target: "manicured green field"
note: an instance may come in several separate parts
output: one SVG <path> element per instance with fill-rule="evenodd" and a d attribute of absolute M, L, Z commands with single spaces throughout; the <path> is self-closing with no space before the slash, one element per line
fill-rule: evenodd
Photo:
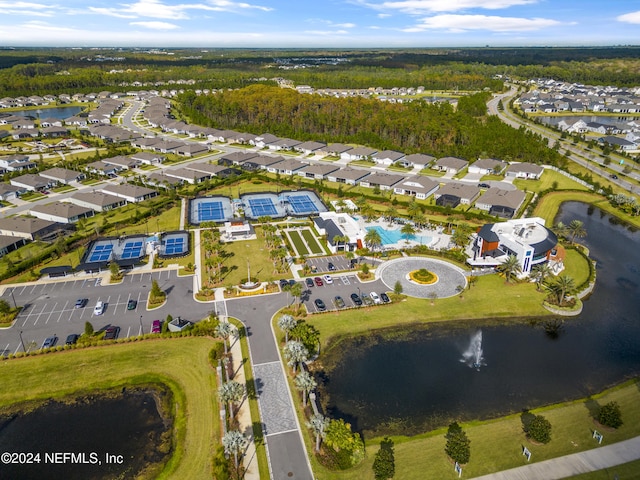
<path fill-rule="evenodd" d="M 307 244 L 311 250 L 315 254 L 320 254 L 324 252 L 321 247 L 318 243 L 316 239 L 311 231 L 306 229 L 301 232 Z"/>
<path fill-rule="evenodd" d="M 516 179 L 513 183 L 518 189 L 538 192 L 553 188 L 552 187 L 555 181 L 557 183 L 556 190 L 580 190 L 589 191 L 588 188 L 561 174 L 555 171 L 548 169 L 546 169 L 539 180 L 530 180 Z"/>
<path fill-rule="evenodd" d="M 200 337 L 159 339 L 136 342 L 119 343 L 114 345 L 66 351 L 4 361 L 0 363 L 0 383 L 4 386 L 0 391 L 0 407 L 23 401 L 66 397 L 97 390 L 111 389 L 143 383 L 160 382 L 169 386 L 173 392 L 175 401 L 175 442 L 177 447 L 172 457 L 159 478 L 211 479 L 211 456 L 220 441 L 220 430 L 215 373 L 209 362 L 208 355 L 214 344 L 210 338 Z"/>
<path fill-rule="evenodd" d="M 292 230 L 287 232 L 293 244 L 295 249 L 297 252 L 298 256 L 304 255 L 308 255 L 309 251 L 305 245 L 298 231 Z"/>
<path fill-rule="evenodd" d="M 265 244 L 261 228 L 255 228 L 259 238 L 255 240 L 246 240 L 224 243 L 224 250 L 228 255 L 223 264 L 227 269 L 227 273 L 223 274 L 223 281 L 224 285 L 238 285 L 242 279 L 246 279 L 247 275 L 247 258 L 250 262 L 251 276 L 257 277 L 259 281 L 271 281 L 287 277 L 287 274 L 280 274 L 275 271 L 274 263 L 269 256 L 269 251 Z"/>
<path fill-rule="evenodd" d="M 565 269 L 561 274 L 567 275 L 573 278 L 577 287 L 588 280 L 590 269 L 586 259 L 579 253 L 575 250 L 569 249 L 565 251 L 567 254 L 564 263 Z"/>

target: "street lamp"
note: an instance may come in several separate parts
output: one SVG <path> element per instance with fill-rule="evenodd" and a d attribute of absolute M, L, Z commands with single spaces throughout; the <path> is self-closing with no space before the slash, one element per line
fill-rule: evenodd
<path fill-rule="evenodd" d="M 12 299 L 14 304 L 14 308 L 17 309 L 17 304 L 14 296 L 13 289 L 13 287 L 10 291 Z"/>
<path fill-rule="evenodd" d="M 26 353 L 26 350 L 22 336 L 22 332 L 23 333 L 20 329 L 19 333 L 20 339 L 24 352 Z"/>
<path fill-rule="evenodd" d="M 143 315 L 140 315 L 139 319 L 140 327 L 140 332 L 141 336 L 143 334 L 143 330 L 142 319 Z"/>

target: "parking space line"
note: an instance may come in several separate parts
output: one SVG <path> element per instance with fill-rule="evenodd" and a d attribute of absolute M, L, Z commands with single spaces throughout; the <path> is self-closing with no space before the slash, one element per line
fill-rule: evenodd
<path fill-rule="evenodd" d="M 30 292 L 30 294 L 33 294 L 35 290 L 38 286 L 39 285 L 34 285 Z"/>
<path fill-rule="evenodd" d="M 129 337 L 130 336 L 131 326 L 128 327 L 126 338 L 127 337 Z"/>
<path fill-rule="evenodd" d="M 23 286 L 23 287 L 20 292 L 19 295 L 21 295 L 27 287 L 28 286 Z"/>
<path fill-rule="evenodd" d="M 34 323 L 34 327 L 36 325 L 39 319 L 40 315 L 45 311 L 47 305 L 46 302 L 42 309 L 40 313 L 36 315 L 38 316 L 37 317 Z"/>
<path fill-rule="evenodd" d="M 66 307 L 69 302 L 67 301 L 62 309 L 61 308 L 60 314 L 58 318 L 57 323 L 59 323 L 62 316 L 66 309 Z"/>
<path fill-rule="evenodd" d="M 56 302 L 50 312 L 48 317 L 47 318 L 45 322 L 45 324 L 48 324 L 48 322 L 51 318 L 51 316 L 55 313 L 55 309 L 57 305 L 57 302 Z"/>

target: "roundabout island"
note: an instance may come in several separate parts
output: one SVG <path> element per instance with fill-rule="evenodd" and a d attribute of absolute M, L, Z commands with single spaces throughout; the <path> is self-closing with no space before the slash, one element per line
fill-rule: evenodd
<path fill-rule="evenodd" d="M 402 285 L 403 293 L 411 297 L 422 298 L 445 298 L 457 295 L 461 287 L 466 289 L 467 281 L 464 270 L 445 261 L 429 258 L 413 257 L 389 260 L 377 268 L 376 275 L 389 289 L 393 291 L 397 281 Z M 421 284 L 410 279 L 409 273 L 423 269 L 427 270 L 438 280 L 427 284 Z"/>

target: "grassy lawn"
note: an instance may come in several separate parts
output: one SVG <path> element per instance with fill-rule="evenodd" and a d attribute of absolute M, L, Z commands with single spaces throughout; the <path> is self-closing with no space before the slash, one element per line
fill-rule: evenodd
<path fill-rule="evenodd" d="M 584 400 L 531 411 L 544 415 L 552 425 L 552 441 L 546 445 L 534 445 L 527 440 L 522 432 L 520 414 L 484 422 L 473 422 L 461 425 L 471 441 L 471 460 L 463 469 L 465 479 L 524 465 L 527 460 L 520 454 L 523 444 L 533 453 L 531 463 L 598 447 L 597 442 L 590 437 L 595 425 Z M 395 478 L 404 479 L 437 479 L 456 478 L 452 466 L 444 452 L 446 428 L 415 437 L 394 437 L 395 447 Z M 615 399 L 621 407 L 625 424 L 617 431 L 605 432 L 603 445 L 640 435 L 640 391 L 637 383 L 613 390 L 597 398 L 599 406 Z M 365 461 L 356 468 L 345 472 L 332 472 L 313 464 L 318 478 L 322 480 L 364 480 L 373 479 L 372 464 L 377 448 L 380 439 L 368 443 Z M 613 478 L 604 476 L 585 477 L 586 478 Z M 637 478 L 637 469 L 636 475 L 622 478 Z"/>
<path fill-rule="evenodd" d="M 286 232 L 287 233 L 297 252 L 298 256 L 304 255 L 308 255 L 309 251 L 303 241 L 301 237 L 299 231 L 291 230 Z"/>
<path fill-rule="evenodd" d="M 305 229 L 301 232 L 313 254 L 320 254 L 324 252 L 321 247 L 318 243 L 310 229 Z"/>
<path fill-rule="evenodd" d="M 589 277 L 589 268 L 588 261 L 579 253 L 573 249 L 566 249 L 566 257 L 564 261 L 565 269 L 560 275 L 567 275 L 573 278 L 577 287 L 587 281 Z"/>
<path fill-rule="evenodd" d="M 386 305 L 348 310 L 336 315 L 331 313 L 311 316 L 306 320 L 321 331 L 321 340 L 324 349 L 331 340 L 346 336 L 363 334 L 371 330 L 420 323 L 426 323 L 460 319 L 485 319 L 513 318 L 514 312 L 524 312 L 533 317 L 544 317 L 550 314 L 542 306 L 544 294 L 536 291 L 535 285 L 531 283 L 506 284 L 504 278 L 494 275 L 479 277 L 475 286 L 465 291 L 462 300 L 457 296 L 445 299 L 435 299 L 433 306 L 429 299 L 408 298 L 402 302 Z M 346 297 L 353 292 L 345 290 Z M 366 284 L 360 289 L 366 291 Z M 333 342 L 332 349 L 337 345 Z M 353 291 L 358 289 L 354 286 Z"/>
<path fill-rule="evenodd" d="M 218 412 L 218 401 L 215 394 L 217 388 L 214 370 L 209 364 L 208 355 L 214 343 L 211 339 L 202 337 L 187 337 L 170 339 L 159 339 L 93 348 L 81 349 L 17 359 L 3 362 L 0 377 L 3 387 L 0 393 L 0 407 L 23 401 L 66 397 L 90 391 L 109 389 L 149 382 L 161 382 L 167 384 L 173 391 L 176 403 L 175 438 L 178 447 L 159 478 L 211 479 L 211 455 L 220 441 L 220 428 Z"/>
<path fill-rule="evenodd" d="M 621 480 L 632 480 L 638 478 L 638 472 L 640 472 L 640 460 L 639 460 L 609 468 L 585 474 L 570 477 L 574 480 L 612 480 L 616 479 Z"/>
<path fill-rule="evenodd" d="M 64 186 L 57 187 L 52 189 L 53 192 L 60 193 L 68 192 L 77 190 L 73 187 L 68 185 L 62 185 Z"/>
<path fill-rule="evenodd" d="M 547 225 L 552 225 L 562 203 L 568 201 L 576 201 L 591 204 L 611 214 L 636 227 L 640 227 L 640 217 L 632 217 L 617 209 L 610 204 L 607 199 L 600 195 L 589 192 L 552 192 L 541 199 L 534 212 L 533 216 L 545 218 Z"/>
<path fill-rule="evenodd" d="M 555 171 L 548 169 L 546 169 L 540 179 L 541 180 L 527 180 L 517 179 L 512 182 L 519 189 L 523 191 L 527 190 L 529 191 L 538 192 L 553 188 L 552 187 L 555 181 L 558 185 L 556 190 L 579 190 L 590 191 L 588 188 Z"/>

